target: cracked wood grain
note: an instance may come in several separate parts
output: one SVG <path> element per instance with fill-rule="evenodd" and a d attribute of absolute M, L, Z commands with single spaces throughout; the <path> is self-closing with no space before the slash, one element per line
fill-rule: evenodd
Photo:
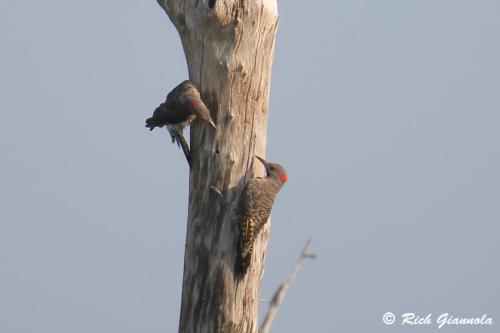
<path fill-rule="evenodd" d="M 189 79 L 197 85 L 218 128 L 216 132 L 196 120 L 192 125 L 190 141 L 193 166 L 190 173 L 188 214 L 179 333 L 230 332 L 254 333 L 258 331 L 257 316 L 260 296 L 259 292 L 270 230 L 269 222 L 257 239 L 251 268 L 243 280 L 238 282 L 233 275 L 236 248 L 238 215 L 237 205 L 243 184 L 251 177 L 264 175 L 262 167 L 254 161 L 254 155 L 265 156 L 271 72 L 278 21 L 277 0 L 158 0 L 179 33 L 188 65 Z"/>

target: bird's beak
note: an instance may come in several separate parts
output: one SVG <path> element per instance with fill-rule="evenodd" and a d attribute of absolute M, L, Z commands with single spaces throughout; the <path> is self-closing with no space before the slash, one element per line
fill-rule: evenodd
<path fill-rule="evenodd" d="M 212 122 L 214 121 L 210 119 L 209 123 L 214 129 L 218 129 L 217 128 L 214 122 Z"/>
<path fill-rule="evenodd" d="M 210 126 L 214 128 L 214 129 L 218 129 L 217 128 L 211 117 L 210 111 L 208 109 L 204 103 L 201 99 L 197 99 L 198 103 L 192 104 L 197 115 L 210 124 Z"/>
<path fill-rule="evenodd" d="M 266 160 L 258 156 L 254 156 L 264 165 L 266 171 L 266 175 L 269 176 L 268 163 Z"/>
<path fill-rule="evenodd" d="M 264 159 L 258 156 L 254 156 L 265 166 L 267 165 L 267 161 Z"/>

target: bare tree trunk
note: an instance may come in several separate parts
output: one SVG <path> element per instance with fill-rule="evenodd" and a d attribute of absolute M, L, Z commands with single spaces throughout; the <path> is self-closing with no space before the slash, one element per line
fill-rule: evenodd
<path fill-rule="evenodd" d="M 256 154 L 264 157 L 266 139 L 271 71 L 278 20 L 277 0 L 158 0 L 179 32 L 187 60 L 190 80 L 198 86 L 204 100 L 211 112 L 218 129 L 215 131 L 202 122 L 195 121 L 191 127 L 191 147 L 193 166 L 190 176 L 189 208 L 179 333 L 220 332 L 256 332 L 260 286 L 263 275 L 263 267 L 269 236 L 269 225 L 264 229 L 256 243 L 252 264 L 244 280 L 237 282 L 234 276 L 234 266 L 238 225 L 237 204 L 243 184 L 255 173 L 263 176 L 263 169 L 253 160 Z"/>

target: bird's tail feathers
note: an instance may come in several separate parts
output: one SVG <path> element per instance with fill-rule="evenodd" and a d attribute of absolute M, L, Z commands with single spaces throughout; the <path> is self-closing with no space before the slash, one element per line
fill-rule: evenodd
<path fill-rule="evenodd" d="M 151 118 L 146 119 L 146 124 L 145 126 L 150 129 L 151 132 L 155 127 L 161 127 L 161 126 L 158 122 L 154 117 L 149 117 Z"/>
<path fill-rule="evenodd" d="M 251 262 L 251 257 L 252 257 L 251 253 L 248 253 L 247 255 L 243 257 L 239 255 L 237 256 L 235 266 L 235 277 L 239 280 L 243 279 L 247 272 Z"/>

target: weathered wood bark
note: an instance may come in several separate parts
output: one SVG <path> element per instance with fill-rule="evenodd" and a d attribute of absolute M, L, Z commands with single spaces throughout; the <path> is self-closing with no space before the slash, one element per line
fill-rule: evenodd
<path fill-rule="evenodd" d="M 174 24 L 180 35 L 187 60 L 190 79 L 198 86 L 204 100 L 211 112 L 218 129 L 215 131 L 202 122 L 195 121 L 191 127 L 191 145 L 193 165 L 190 175 L 189 209 L 187 227 L 181 309 L 179 332 L 185 333 L 216 332 L 256 332 L 260 285 L 263 274 L 263 267 L 269 235 L 269 223 L 257 241 L 252 265 L 245 279 L 239 283 L 233 278 L 238 220 L 237 205 L 242 186 L 253 175 L 263 175 L 263 168 L 253 161 L 256 154 L 264 157 L 266 139 L 271 71 L 278 20 L 277 0 L 157 0 Z"/>

